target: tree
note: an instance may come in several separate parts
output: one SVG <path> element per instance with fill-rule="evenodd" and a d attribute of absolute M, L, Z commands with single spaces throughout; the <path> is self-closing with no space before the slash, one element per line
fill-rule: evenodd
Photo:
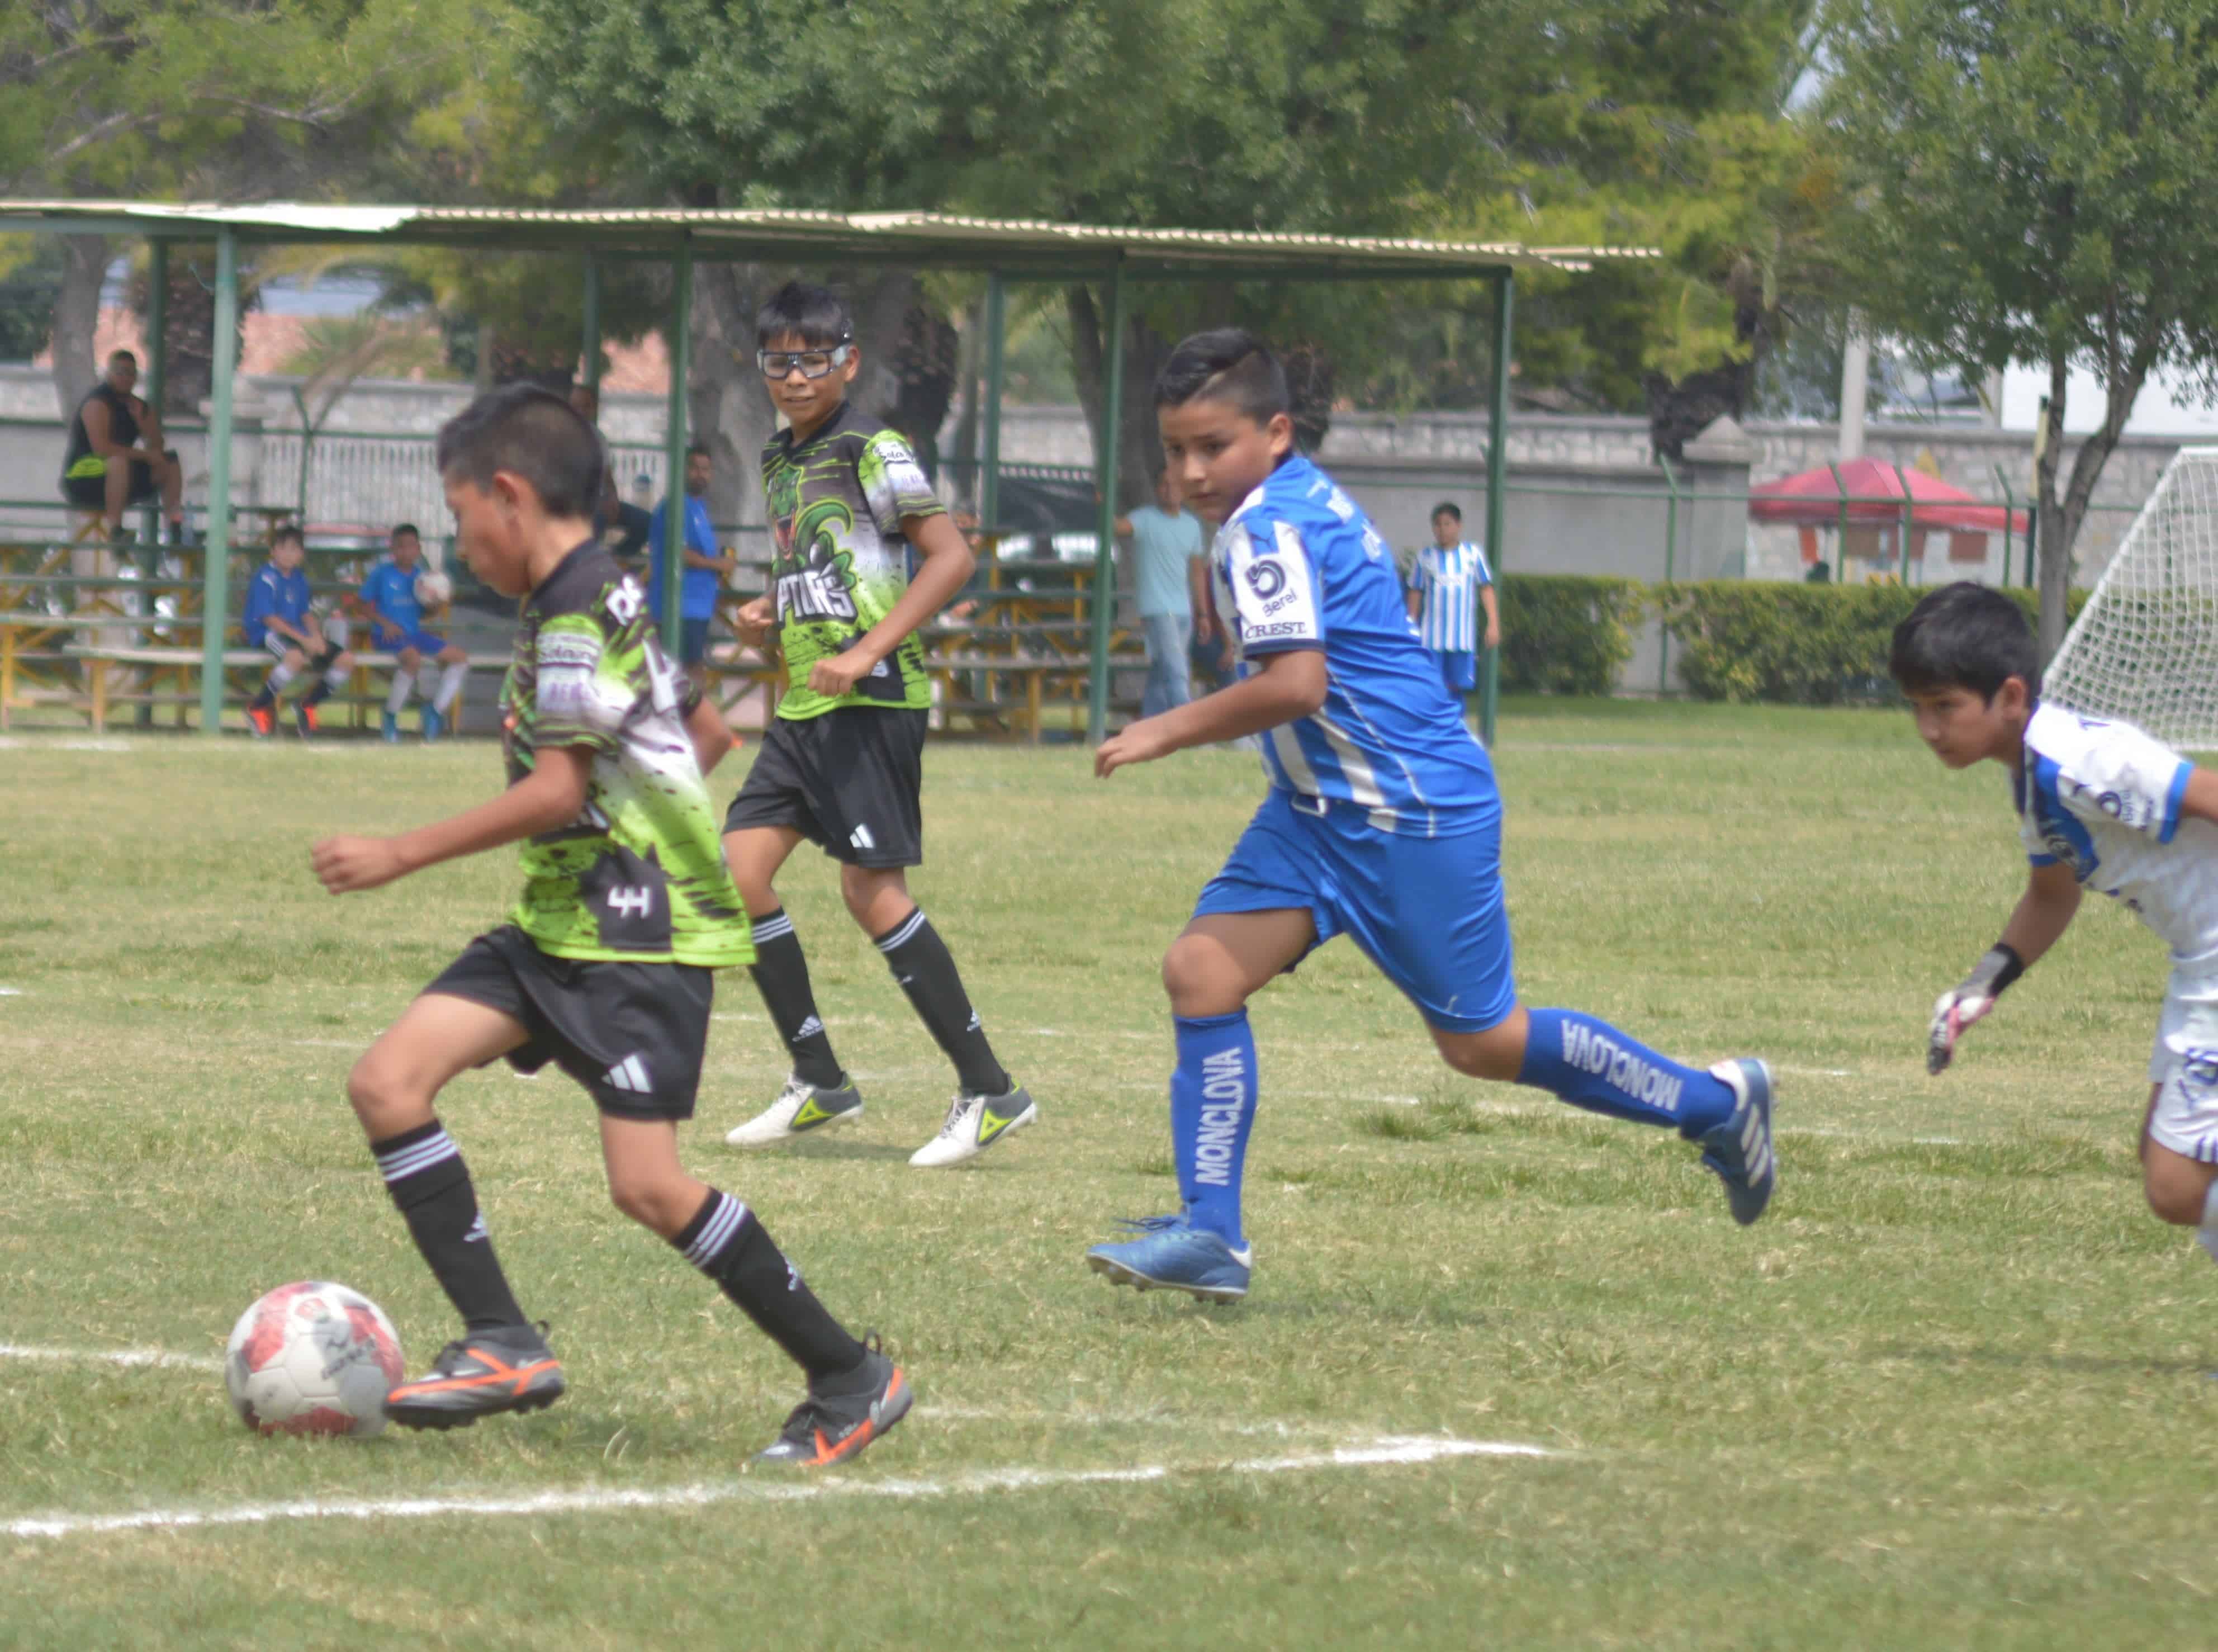
<path fill-rule="evenodd" d="M 2035 478 L 2040 550 L 2041 641 L 2047 654 L 2061 642 L 2074 544 L 2094 488 L 2150 371 L 2162 364 L 2218 378 L 2218 227 L 2203 196 L 2218 165 L 2218 19 L 2201 0 L 1837 0 L 1832 16 L 1834 71 L 1822 109 L 1853 208 L 1841 236 L 1843 258 L 1872 324 L 1974 376 L 2017 361 L 2046 364 L 2051 382 Z M 2104 384 L 2104 419 L 2082 444 L 2059 497 L 2068 368 L 2091 366 Z"/>
<path fill-rule="evenodd" d="M 323 195 L 374 155 L 451 51 L 459 0 L 44 0 L 40 4 L 0 7 L 0 190 L 81 197 L 133 196 L 265 199 Z M 96 375 L 91 348 L 100 286 L 114 250 L 104 236 L 69 236 L 53 333 L 57 398 L 65 415 Z"/>

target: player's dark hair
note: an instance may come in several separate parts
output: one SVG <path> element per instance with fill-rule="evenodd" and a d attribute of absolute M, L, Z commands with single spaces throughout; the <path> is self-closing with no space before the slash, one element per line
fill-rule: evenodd
<path fill-rule="evenodd" d="M 118 348 L 112 351 L 107 358 L 107 365 L 113 366 L 118 360 L 127 361 L 135 368 L 139 365 L 138 358 L 134 352 L 127 348 Z"/>
<path fill-rule="evenodd" d="M 1291 413 L 1291 400 L 1284 369 L 1265 342 L 1242 329 L 1225 328 L 1193 334 L 1180 341 L 1158 372 L 1153 399 L 1157 408 L 1182 406 L 1200 399 L 1224 401 L 1261 426 L 1279 414 Z"/>
<path fill-rule="evenodd" d="M 830 288 L 793 281 L 777 290 L 759 311 L 756 324 L 759 348 L 765 348 L 779 337 L 796 336 L 806 347 L 830 349 L 852 341 L 852 321 L 846 305 Z"/>
<path fill-rule="evenodd" d="M 278 525 L 270 535 L 270 543 L 273 550 L 278 543 L 288 541 L 300 544 L 305 551 L 305 537 L 303 530 L 296 525 L 288 523 Z"/>
<path fill-rule="evenodd" d="M 422 536 L 417 525 L 412 523 L 402 522 L 393 526 L 388 532 L 388 543 L 395 543 L 403 534 L 416 537 L 420 543 Z"/>
<path fill-rule="evenodd" d="M 1441 515 L 1447 515 L 1459 524 L 1463 521 L 1463 515 L 1459 506 L 1453 502 L 1444 500 L 1434 506 L 1429 519 L 1437 520 Z"/>
<path fill-rule="evenodd" d="M 2023 680 L 2031 696 L 2039 696 L 2042 668 L 2037 643 L 2020 605 L 2001 591 L 1968 581 L 1942 586 L 1923 598 L 1893 632 L 1889 657 L 1889 674 L 1905 693 L 1933 692 L 1950 688 L 1969 689 L 1989 702 L 2011 676 Z"/>
<path fill-rule="evenodd" d="M 705 443 L 697 441 L 689 444 L 686 452 L 688 459 L 693 456 L 711 457 L 711 450 Z"/>
<path fill-rule="evenodd" d="M 434 453 L 439 474 L 486 489 L 497 472 L 506 471 L 529 482 L 552 518 L 590 518 L 596 513 L 606 465 L 601 438 L 593 426 L 561 395 L 536 385 L 518 382 L 482 394 L 439 430 Z"/>

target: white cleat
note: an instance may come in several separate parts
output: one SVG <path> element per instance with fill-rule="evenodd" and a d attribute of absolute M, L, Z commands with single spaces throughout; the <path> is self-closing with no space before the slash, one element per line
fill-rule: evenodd
<path fill-rule="evenodd" d="M 852 1084 L 830 1090 L 812 1085 L 790 1074 L 778 1098 L 761 1114 L 727 1133 L 726 1144 L 749 1148 L 777 1146 L 839 1121 L 859 1117 L 863 1110 L 862 1098 Z"/>
<path fill-rule="evenodd" d="M 913 1154 L 908 1163 L 916 1167 L 939 1167 L 954 1164 L 975 1157 L 1010 1133 L 1037 1121 L 1038 1107 L 1025 1090 L 1019 1087 L 1004 1096 L 993 1097 L 956 1096 L 939 1134 Z"/>

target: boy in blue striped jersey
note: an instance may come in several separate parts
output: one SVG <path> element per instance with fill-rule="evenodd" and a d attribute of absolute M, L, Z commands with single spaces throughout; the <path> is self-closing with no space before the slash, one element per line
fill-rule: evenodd
<path fill-rule="evenodd" d="M 1217 610 L 1240 649 L 1241 675 L 1230 687 L 1124 729 L 1097 749 L 1096 774 L 1248 734 L 1261 734 L 1270 792 L 1163 963 L 1178 1050 L 1169 1101 L 1181 1210 L 1125 1224 L 1134 1237 L 1089 1251 L 1088 1264 L 1114 1282 L 1235 1301 L 1248 1290 L 1253 1255 L 1241 1226 L 1241 1181 L 1258 1086 L 1247 1000 L 1324 941 L 1345 931 L 1417 1007 L 1449 1065 L 1472 1077 L 1534 1085 L 1589 1110 L 1679 1130 L 1724 1182 L 1733 1217 L 1746 1225 L 1761 1216 L 1775 1188 L 1769 1071 L 1753 1059 L 1688 1068 L 1581 1012 L 1519 1004 L 1500 866 L 1501 804 L 1489 757 L 1470 732 L 1407 612 L 1390 549 L 1346 494 L 1295 448 L 1284 372 L 1265 345 L 1230 328 L 1189 337 L 1173 353 L 1155 382 L 1155 403 L 1168 461 L 1186 504 L 1218 529 L 1211 557 Z"/>
<path fill-rule="evenodd" d="M 1431 519 L 1435 543 L 1420 550 L 1413 560 L 1407 581 L 1409 615 L 1418 623 L 1422 642 L 1437 657 L 1445 686 L 1458 698 L 1476 691 L 1478 649 L 1499 645 L 1499 612 L 1490 571 L 1483 547 L 1463 538 L 1461 509 L 1451 500 L 1436 505 Z M 1476 620 L 1482 605 L 1486 617 L 1483 633 Z"/>

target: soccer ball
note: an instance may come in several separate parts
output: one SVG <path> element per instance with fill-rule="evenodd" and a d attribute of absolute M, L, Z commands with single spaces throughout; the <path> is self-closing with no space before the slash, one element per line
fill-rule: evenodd
<path fill-rule="evenodd" d="M 384 1427 L 383 1401 L 405 1375 L 399 1339 L 387 1317 L 370 1301 L 344 1284 L 301 1281 L 277 1288 L 254 1302 L 238 1320 L 231 1334 L 226 1357 L 226 1382 L 232 1404 L 247 1426 L 262 1433 L 374 1435 Z"/>
<path fill-rule="evenodd" d="M 448 574 L 435 569 L 426 569 L 418 574 L 414 583 L 415 593 L 419 603 L 428 608 L 438 608 L 448 603 L 453 595 L 453 581 Z"/>

